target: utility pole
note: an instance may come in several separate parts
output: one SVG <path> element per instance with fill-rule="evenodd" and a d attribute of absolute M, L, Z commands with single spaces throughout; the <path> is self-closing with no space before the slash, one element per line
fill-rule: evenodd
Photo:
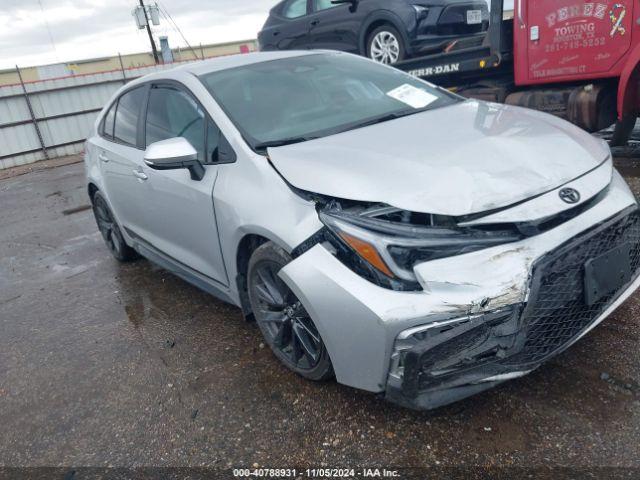
<path fill-rule="evenodd" d="M 140 7 L 141 7 L 145 17 L 146 21 L 146 27 L 149 38 L 152 48 L 154 59 L 156 64 L 160 63 L 159 57 L 157 49 L 152 33 L 149 18 L 143 0 L 139 0 Z"/>

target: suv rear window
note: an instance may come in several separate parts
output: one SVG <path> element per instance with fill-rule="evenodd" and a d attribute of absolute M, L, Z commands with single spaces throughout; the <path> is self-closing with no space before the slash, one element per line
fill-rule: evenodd
<path fill-rule="evenodd" d="M 144 104 L 146 88 L 140 87 L 126 93 L 120 97 L 117 107 L 116 114 L 114 132 L 114 138 L 118 141 L 133 146 L 137 146 L 138 132 L 138 122 L 143 102 Z"/>

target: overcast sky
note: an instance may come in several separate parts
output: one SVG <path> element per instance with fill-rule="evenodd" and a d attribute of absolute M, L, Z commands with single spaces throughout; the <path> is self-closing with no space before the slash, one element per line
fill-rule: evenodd
<path fill-rule="evenodd" d="M 0 0 L 0 69 L 11 68 L 17 64 L 21 66 L 39 65 L 112 55 L 118 52 L 131 53 L 150 50 L 146 31 L 137 29 L 131 13 L 138 0 Z M 160 4 L 166 8 L 192 45 L 214 43 L 255 38 L 276 0 L 159 0 Z M 170 27 L 170 23 L 162 19 L 162 26 L 153 28 L 156 36 L 167 35 L 172 46 L 185 46 L 179 34 Z"/>
<path fill-rule="evenodd" d="M 12 68 L 16 65 L 27 66 L 64 62 L 112 55 L 148 51 L 150 44 L 145 30 L 137 30 L 131 13 L 138 0 L 0 0 L 0 69 Z M 255 38 L 276 0 L 161 0 L 157 2 L 168 11 L 192 45 L 215 43 Z M 171 46 L 185 46 L 184 41 L 167 20 L 162 19 L 162 26 L 153 28 L 156 35 L 168 35 Z M 505 0 L 505 7 L 513 9 L 513 0 Z M 155 0 L 144 0 L 150 3 Z"/>

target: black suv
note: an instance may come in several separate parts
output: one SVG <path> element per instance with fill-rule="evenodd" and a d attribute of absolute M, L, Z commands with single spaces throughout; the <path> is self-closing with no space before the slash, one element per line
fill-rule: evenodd
<path fill-rule="evenodd" d="M 393 64 L 410 57 L 443 51 L 453 47 L 459 40 L 477 38 L 479 42 L 489 26 L 489 10 L 486 0 L 284 0 L 275 6 L 258 37 L 260 50 L 325 49 L 340 50 L 364 55 L 382 63 Z"/>

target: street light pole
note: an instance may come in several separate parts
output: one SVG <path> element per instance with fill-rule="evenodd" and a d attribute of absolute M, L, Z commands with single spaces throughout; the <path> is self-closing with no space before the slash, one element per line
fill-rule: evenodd
<path fill-rule="evenodd" d="M 147 14 L 146 8 L 143 2 L 143 0 L 139 0 L 140 5 L 144 14 L 146 21 L 146 27 L 149 38 L 152 48 L 153 56 L 156 64 L 160 63 L 159 57 L 157 49 L 152 33 L 149 18 Z"/>

